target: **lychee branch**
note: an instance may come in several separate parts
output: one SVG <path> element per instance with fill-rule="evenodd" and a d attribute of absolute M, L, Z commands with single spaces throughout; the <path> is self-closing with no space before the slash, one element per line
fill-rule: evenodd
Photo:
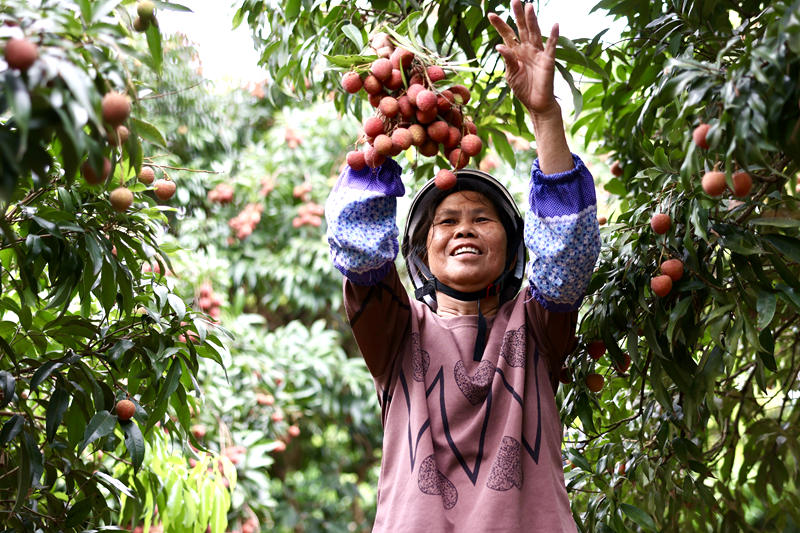
<path fill-rule="evenodd" d="M 197 87 L 203 84 L 207 80 L 201 80 L 187 87 L 182 88 L 162 93 L 156 93 L 144 96 L 139 98 L 139 100 L 157 99 L 175 95 L 188 91 Z"/>

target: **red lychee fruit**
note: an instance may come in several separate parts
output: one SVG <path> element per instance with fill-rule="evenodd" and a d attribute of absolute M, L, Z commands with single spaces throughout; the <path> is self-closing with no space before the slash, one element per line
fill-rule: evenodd
<path fill-rule="evenodd" d="M 19 70 L 25 72 L 31 67 L 38 57 L 38 46 L 30 40 L 22 38 L 12 38 L 8 40 L 4 53 L 4 57 L 10 68 Z"/>
<path fill-rule="evenodd" d="M 415 111 L 413 106 L 408 96 L 406 95 L 401 95 L 397 100 L 398 105 L 400 113 L 404 119 L 412 119 L 415 115 Z"/>
<path fill-rule="evenodd" d="M 98 173 L 92 166 L 89 160 L 85 161 L 81 166 L 81 173 L 87 183 L 94 185 L 102 183 L 107 179 L 111 171 L 111 161 L 107 158 L 103 158 L 103 169 L 101 173 Z"/>
<path fill-rule="evenodd" d="M 585 376 L 585 383 L 588 389 L 593 392 L 597 393 L 603 388 L 604 384 L 604 378 L 601 374 L 593 373 Z"/>
<path fill-rule="evenodd" d="M 396 116 L 399 111 L 399 107 L 398 103 L 396 99 L 390 96 L 384 96 L 380 101 L 379 108 L 382 113 L 386 116 L 391 118 Z"/>
<path fill-rule="evenodd" d="M 126 95 L 112 91 L 105 94 L 101 104 L 103 120 L 115 127 L 119 125 L 127 119 L 131 111 L 131 105 L 130 100 Z"/>
<path fill-rule="evenodd" d="M 419 83 L 411 83 L 408 88 L 406 94 L 411 103 L 416 107 L 417 105 L 416 100 L 419 93 L 425 90 L 424 86 Z"/>
<path fill-rule="evenodd" d="M 664 234 L 670 229 L 671 225 L 671 219 L 669 215 L 663 213 L 659 213 L 654 215 L 651 219 L 650 223 L 651 227 L 655 233 L 660 234 Z"/>
<path fill-rule="evenodd" d="M 402 75 L 400 70 L 393 69 L 390 79 L 385 82 L 385 87 L 391 91 L 395 91 L 403 87 L 403 80 Z"/>
<path fill-rule="evenodd" d="M 361 90 L 363 83 L 358 73 L 350 71 L 343 76 L 341 84 L 345 91 L 351 94 L 354 94 Z"/>
<path fill-rule="evenodd" d="M 437 110 L 435 106 L 430 109 L 426 111 L 417 110 L 416 114 L 416 118 L 419 123 L 423 124 L 427 124 L 435 120 L 437 116 Z"/>
<path fill-rule="evenodd" d="M 421 125 L 417 124 L 413 124 L 407 129 L 411 135 L 412 139 L 412 144 L 415 146 L 419 146 L 427 140 L 427 134 L 425 129 Z"/>
<path fill-rule="evenodd" d="M 114 209 L 119 212 L 123 212 L 130 208 L 134 200 L 133 193 L 126 187 L 118 187 L 111 192 L 109 198 L 111 204 Z"/>
<path fill-rule="evenodd" d="M 448 135 L 443 144 L 446 150 L 448 150 L 458 147 L 461 140 L 461 133 L 459 129 L 451 125 L 448 129 Z"/>
<path fill-rule="evenodd" d="M 448 124 L 444 121 L 439 120 L 432 123 L 427 126 L 427 136 L 435 142 L 440 143 L 446 140 L 448 136 L 449 132 L 449 128 Z"/>
<path fill-rule="evenodd" d="M 660 297 L 665 297 L 671 290 L 673 281 L 669 275 L 664 274 L 655 277 L 651 279 L 651 288 L 654 293 Z"/>
<path fill-rule="evenodd" d="M 392 148 L 392 141 L 390 137 L 384 134 L 381 134 L 376 137 L 373 145 L 378 154 L 386 156 L 390 155 Z"/>
<path fill-rule="evenodd" d="M 455 186 L 457 179 L 456 174 L 450 170 L 446 169 L 440 169 L 437 173 L 435 179 L 435 185 L 438 189 L 443 190 L 447 190 Z"/>
<path fill-rule="evenodd" d="M 266 406 L 270 406 L 274 404 L 275 400 L 274 396 L 270 394 L 260 392 L 256 394 L 256 400 L 259 405 Z"/>
<path fill-rule="evenodd" d="M 606 350 L 605 343 L 601 340 L 597 340 L 590 342 L 587 346 L 587 352 L 593 360 L 598 360 L 605 354 Z"/>
<path fill-rule="evenodd" d="M 380 80 L 372 74 L 368 74 L 363 81 L 363 87 L 366 92 L 371 95 L 379 93 L 383 90 L 383 86 Z"/>
<path fill-rule="evenodd" d="M 390 60 L 385 58 L 380 58 L 373 62 L 370 68 L 370 71 L 379 81 L 384 82 L 391 78 L 392 68 L 392 64 Z"/>
<path fill-rule="evenodd" d="M 354 150 L 347 153 L 347 163 L 353 170 L 358 171 L 362 170 L 366 166 L 366 162 L 364 156 L 364 152 Z"/>
<path fill-rule="evenodd" d="M 293 424 L 287 428 L 287 434 L 293 438 L 295 438 L 299 436 L 301 432 L 299 426 Z"/>
<path fill-rule="evenodd" d="M 684 269 L 683 263 L 678 259 L 670 259 L 661 263 L 660 268 L 662 274 L 669 276 L 673 282 L 679 281 L 682 277 Z"/>
<path fill-rule="evenodd" d="M 394 69 L 406 69 L 410 67 L 412 63 L 415 56 L 413 53 L 406 49 L 397 47 L 391 54 L 390 59 L 392 65 Z"/>
<path fill-rule="evenodd" d="M 381 166 L 386 160 L 386 156 L 378 153 L 373 146 L 365 151 L 365 161 L 367 165 L 371 168 L 376 168 Z"/>
<path fill-rule="evenodd" d="M 559 381 L 564 384 L 570 384 L 573 380 L 572 373 L 570 368 L 564 365 L 559 372 Z"/>
<path fill-rule="evenodd" d="M 108 141 L 111 146 L 119 146 L 125 143 L 129 137 L 129 132 L 128 128 L 123 125 L 120 125 L 108 131 L 107 137 Z"/>
<path fill-rule="evenodd" d="M 615 362 L 614 366 L 618 373 L 622 374 L 626 372 L 630 367 L 631 363 L 631 359 L 629 354 L 625 353 L 623 356 L 623 362 L 619 364 Z"/>
<path fill-rule="evenodd" d="M 435 65 L 429 65 L 426 70 L 428 76 L 431 82 L 435 83 L 444 79 L 445 79 L 446 75 L 442 67 Z"/>
<path fill-rule="evenodd" d="M 726 186 L 725 174 L 722 172 L 713 170 L 705 173 L 702 179 L 702 187 L 706 194 L 716 197 L 721 195 L 725 191 L 727 184 Z"/>
<path fill-rule="evenodd" d="M 461 105 L 464 105 L 468 103 L 471 97 L 470 92 L 465 86 L 461 85 L 454 85 L 448 89 L 454 94 L 455 102 Z"/>
<path fill-rule="evenodd" d="M 116 414 L 119 420 L 126 421 L 130 420 L 134 415 L 136 411 L 136 406 L 131 400 L 124 399 L 117 402 L 115 409 Z"/>
<path fill-rule="evenodd" d="M 384 124 L 382 120 L 378 117 L 373 116 L 367 119 L 364 124 L 364 131 L 367 136 L 372 137 L 376 137 L 384 132 Z"/>
<path fill-rule="evenodd" d="M 477 134 L 477 127 L 473 122 L 469 120 L 465 120 L 463 124 L 466 129 L 468 133 L 475 134 Z"/>
<path fill-rule="evenodd" d="M 143 183 L 147 185 L 152 184 L 155 179 L 155 175 L 154 171 L 151 167 L 147 166 L 143 166 L 140 171 L 138 175 L 138 180 Z"/>
<path fill-rule="evenodd" d="M 154 191 L 156 196 L 162 201 L 167 201 L 173 196 L 176 191 L 176 185 L 174 181 L 167 179 L 162 178 L 156 181 L 154 185 Z"/>
<path fill-rule="evenodd" d="M 692 137 L 695 144 L 699 147 L 704 149 L 708 149 L 709 147 L 707 140 L 707 134 L 710 128 L 709 124 L 702 123 L 693 130 Z"/>
<path fill-rule="evenodd" d="M 436 156 L 439 150 L 437 143 L 431 139 L 428 139 L 419 146 L 419 150 L 420 154 L 427 157 L 431 157 Z"/>
<path fill-rule="evenodd" d="M 400 147 L 402 151 L 403 150 L 407 150 L 411 145 L 413 140 L 411 134 L 408 129 L 404 128 L 397 128 L 392 134 L 391 138 L 393 143 Z"/>
<path fill-rule="evenodd" d="M 461 148 L 464 153 L 468 156 L 473 157 L 479 154 L 482 149 L 482 140 L 477 135 L 473 134 L 467 134 L 461 141 Z"/>
<path fill-rule="evenodd" d="M 735 173 L 732 177 L 734 195 L 738 197 L 744 197 L 748 195 L 752 188 L 752 179 L 749 173 L 742 171 Z"/>
<path fill-rule="evenodd" d="M 469 157 L 458 148 L 454 148 L 448 155 L 448 159 L 452 166 L 456 169 L 460 169 L 465 167 L 469 161 Z"/>
<path fill-rule="evenodd" d="M 619 162 L 620 161 L 614 161 L 611 166 L 610 170 L 613 176 L 619 177 L 623 175 L 623 170 Z"/>
<path fill-rule="evenodd" d="M 436 94 L 432 91 L 424 89 L 417 94 L 415 101 L 417 108 L 421 111 L 426 112 L 432 109 L 436 110 L 437 102 L 437 98 Z"/>
<path fill-rule="evenodd" d="M 444 114 L 451 109 L 454 97 L 453 93 L 446 89 L 437 95 L 437 109 L 439 113 Z"/>
<path fill-rule="evenodd" d="M 607 217 L 603 216 L 599 216 L 601 217 L 598 217 L 598 225 L 605 225 L 607 222 Z"/>

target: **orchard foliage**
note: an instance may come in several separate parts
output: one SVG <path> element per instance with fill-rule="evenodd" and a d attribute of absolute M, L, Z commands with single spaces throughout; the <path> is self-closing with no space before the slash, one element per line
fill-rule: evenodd
<path fill-rule="evenodd" d="M 36 60 L 24 67 L 6 50 L 7 62 L 0 66 L 4 89 L 0 103 L 0 234 L 0 465 L 0 523 L 11 530 L 111 530 L 151 519 L 166 481 L 173 491 L 206 491 L 202 507 L 185 510 L 161 504 L 157 519 L 167 531 L 205 530 L 210 522 L 216 532 L 225 529 L 227 487 L 204 469 L 185 476 L 162 477 L 151 454 L 155 446 L 166 451 L 158 433 L 187 434 L 201 358 L 221 361 L 226 352 L 219 338 L 222 333 L 205 315 L 189 308 L 176 290 L 169 256 L 159 241 L 168 211 L 136 177 L 144 157 L 164 145 L 162 134 L 143 116 L 138 100 L 139 80 L 129 77 L 131 65 L 139 63 L 158 71 L 162 64 L 161 39 L 154 19 L 142 37 L 132 31 L 133 2 L 74 2 L 5 2 L 1 11 L 3 48 L 17 38 L 37 45 Z M 109 191 L 126 186 L 134 204 L 124 210 L 111 205 Z M 132 420 L 114 410 L 124 398 L 136 405 Z M 128 139 L 120 143 L 118 126 L 127 127 Z M 116 104 L 108 108 L 108 93 L 116 93 Z M 120 504 L 127 497 L 141 502 L 133 506 Z M 162 1 L 159 7 L 181 9 Z"/>

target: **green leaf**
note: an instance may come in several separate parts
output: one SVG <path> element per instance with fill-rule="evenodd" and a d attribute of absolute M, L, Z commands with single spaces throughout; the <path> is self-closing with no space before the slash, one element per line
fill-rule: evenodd
<path fill-rule="evenodd" d="M 588 433 L 591 432 L 595 432 L 592 407 L 586 394 L 581 394 L 578 399 L 575 408 L 583 426 L 584 431 Z"/>
<path fill-rule="evenodd" d="M 0 431 L 0 446 L 4 446 L 19 434 L 23 427 L 24 419 L 21 415 L 15 414 L 7 421 L 5 423 Z"/>
<path fill-rule="evenodd" d="M 352 24 L 347 24 L 342 27 L 342 32 L 354 43 L 358 50 L 364 49 L 365 44 L 363 34 L 359 28 Z"/>
<path fill-rule="evenodd" d="M 791 237 L 780 235 L 770 234 L 762 237 L 762 239 L 770 244 L 782 254 L 791 260 L 797 263 L 800 263 L 800 241 Z"/>
<path fill-rule="evenodd" d="M 4 371 L 0 371 L 0 393 L 3 393 L 0 397 L 0 409 L 12 401 L 15 391 L 15 378 L 10 372 Z"/>
<path fill-rule="evenodd" d="M 629 504 L 624 503 L 620 504 L 620 508 L 627 517 L 646 530 L 651 531 L 657 531 L 656 525 L 651 516 L 641 509 Z"/>
<path fill-rule="evenodd" d="M 179 296 L 173 293 L 169 293 L 167 296 L 167 300 L 170 306 L 176 314 L 179 320 L 181 320 L 184 318 L 186 311 L 185 303 L 183 301 Z"/>
<path fill-rule="evenodd" d="M 10 69 L 6 71 L 5 82 L 5 88 L 6 98 L 10 105 L 13 116 L 13 121 L 20 130 L 21 138 L 19 145 L 19 156 L 26 152 L 27 144 L 27 137 L 31 115 L 31 100 L 27 88 L 20 77 Z"/>
<path fill-rule="evenodd" d="M 160 31 L 156 24 L 149 24 L 149 25 L 146 31 L 146 36 L 148 45 L 153 63 L 154 70 L 160 74 L 162 69 L 163 59 L 163 52 Z"/>
<path fill-rule="evenodd" d="M 758 329 L 762 329 L 768 326 L 772 319 L 776 310 L 777 298 L 775 293 L 759 290 L 757 302 L 757 311 L 758 315 L 757 324 Z"/>
<path fill-rule="evenodd" d="M 301 6 L 301 0 L 289 0 L 286 4 L 284 12 L 284 17 L 287 22 L 292 22 L 296 19 L 300 12 Z"/>
<path fill-rule="evenodd" d="M 152 143 L 165 148 L 167 147 L 167 142 L 160 131 L 153 125 L 138 118 L 130 117 L 129 119 L 134 129 L 134 131 L 144 139 Z"/>
<path fill-rule="evenodd" d="M 90 443 L 111 433 L 114 429 L 117 422 L 117 418 L 106 410 L 101 410 L 94 415 L 85 429 L 83 441 L 80 446 L 78 451 L 79 455 Z"/>
<path fill-rule="evenodd" d="M 47 379 L 54 371 L 62 367 L 64 363 L 58 360 L 51 360 L 42 365 L 35 371 L 30 383 L 30 390 L 35 391 L 41 383 Z"/>
<path fill-rule="evenodd" d="M 368 64 L 375 60 L 378 56 L 348 55 L 324 55 L 326 58 L 332 65 L 348 69 L 355 66 Z"/>
<path fill-rule="evenodd" d="M 141 431 L 135 421 L 130 420 L 121 424 L 123 430 L 125 435 L 125 444 L 134 467 L 134 472 L 138 471 L 142 464 L 145 452 L 144 438 Z"/>
<path fill-rule="evenodd" d="M 94 476 L 100 479 L 103 484 L 110 488 L 114 488 L 131 498 L 135 498 L 135 497 L 131 490 L 123 483 L 117 479 L 112 477 L 107 474 L 99 470 L 94 473 Z"/>
<path fill-rule="evenodd" d="M 122 0 L 107 0 L 104 2 L 95 2 L 94 5 L 95 6 L 92 12 L 90 22 L 92 23 L 96 22 L 105 16 L 119 4 L 120 4 Z"/>
<path fill-rule="evenodd" d="M 498 152 L 513 168 L 516 164 L 516 157 L 512 148 L 505 134 L 501 131 L 494 128 L 483 128 L 488 129 L 493 142 L 494 147 Z"/>
<path fill-rule="evenodd" d="M 70 397 L 66 390 L 61 387 L 56 387 L 49 401 L 46 413 L 46 437 L 47 441 L 52 442 L 66 410 L 69 404 Z"/>
<path fill-rule="evenodd" d="M 617 178 L 613 178 L 604 184 L 604 189 L 610 193 L 615 194 L 619 196 L 625 196 L 628 192 L 623 182 Z"/>

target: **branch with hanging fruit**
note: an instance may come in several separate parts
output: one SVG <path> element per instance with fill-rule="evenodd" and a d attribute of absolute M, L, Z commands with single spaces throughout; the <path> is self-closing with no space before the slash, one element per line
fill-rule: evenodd
<path fill-rule="evenodd" d="M 418 154 L 427 157 L 434 157 L 440 154 L 449 162 L 450 167 L 440 169 L 436 176 L 436 186 L 446 190 L 456 184 L 455 170 L 465 167 L 470 159 L 481 152 L 483 145 L 475 124 L 469 117 L 470 92 L 463 84 L 453 83 L 456 72 L 476 70 L 449 61 L 414 43 L 387 27 L 371 36 L 367 55 L 351 56 L 330 56 L 328 60 L 340 67 L 350 67 L 341 78 L 342 89 L 353 96 L 364 92 L 376 113 L 364 121 L 362 134 L 356 142 L 357 148 L 347 154 L 347 164 L 355 170 L 378 167 L 389 157 L 396 156 L 413 146 Z"/>

